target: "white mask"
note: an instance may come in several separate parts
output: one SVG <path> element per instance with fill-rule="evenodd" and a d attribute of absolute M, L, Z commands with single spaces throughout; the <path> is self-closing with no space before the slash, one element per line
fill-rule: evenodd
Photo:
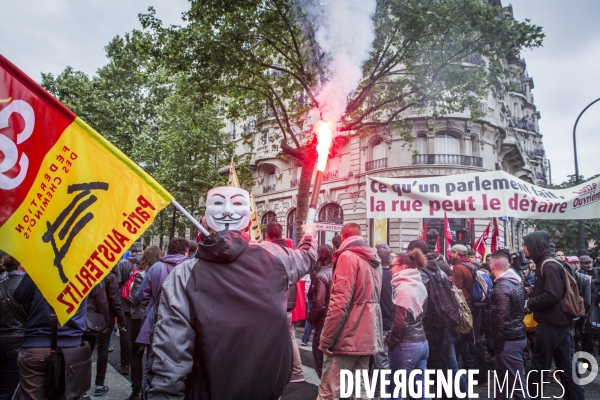
<path fill-rule="evenodd" d="M 249 225 L 251 216 L 249 194 L 246 190 L 234 187 L 218 187 L 210 190 L 207 195 L 205 218 L 206 216 L 207 225 L 215 231 L 232 230 L 244 231 Z"/>

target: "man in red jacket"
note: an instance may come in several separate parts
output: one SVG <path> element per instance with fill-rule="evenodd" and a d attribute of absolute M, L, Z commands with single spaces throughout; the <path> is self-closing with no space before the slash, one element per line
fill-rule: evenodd
<path fill-rule="evenodd" d="M 375 250 L 367 245 L 362 238 L 360 225 L 348 222 L 342 229 L 341 237 L 342 241 L 339 251 L 334 254 L 334 265 L 329 305 L 321 336 L 320 348 L 325 356 L 318 400 L 340 399 L 340 373 L 342 369 L 354 371 L 368 369 L 370 357 L 383 349 L 382 332 L 382 319 L 380 301 L 382 269 Z M 365 393 L 364 382 L 361 381 L 361 393 Z"/>

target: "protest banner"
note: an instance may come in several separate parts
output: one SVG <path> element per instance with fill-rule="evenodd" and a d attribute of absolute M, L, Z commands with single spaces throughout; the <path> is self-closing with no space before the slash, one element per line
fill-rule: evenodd
<path fill-rule="evenodd" d="M 503 171 L 491 171 L 468 174 L 422 178 L 399 178 L 367 177 L 367 218 L 444 218 L 445 213 L 450 218 L 487 218 L 508 216 L 522 218 L 545 219 L 589 219 L 600 218 L 600 177 L 569 189 L 546 189 L 519 179 Z"/>
<path fill-rule="evenodd" d="M 17 259 L 24 267 L 46 299 L 54 309 L 61 324 L 65 323 L 77 310 L 86 296 L 110 271 L 133 242 L 150 226 L 158 212 L 170 203 L 174 198 L 137 165 L 10 62 L 0 55 L 0 151 L 5 155 L 0 164 L 0 248 Z"/>

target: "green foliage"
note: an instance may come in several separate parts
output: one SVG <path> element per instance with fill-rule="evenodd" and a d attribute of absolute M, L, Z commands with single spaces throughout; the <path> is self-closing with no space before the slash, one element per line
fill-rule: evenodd
<path fill-rule="evenodd" d="M 315 155 L 314 140 L 304 141 L 302 135 L 310 134 L 319 106 L 317 95 L 330 76 L 328 55 L 323 53 L 316 39 L 317 22 L 301 5 L 317 6 L 318 0 L 234 0 L 230 1 L 194 0 L 185 16 L 187 25 L 164 27 L 152 9 L 140 18 L 143 26 L 150 29 L 155 42 L 153 51 L 171 71 L 184 72 L 186 93 L 201 93 L 198 102 L 223 102 L 229 118 L 248 122 L 245 136 L 250 144 L 255 136 L 274 128 L 281 134 L 283 152 L 300 160 L 303 168 L 299 186 L 297 217 L 298 233 L 306 214 Z M 348 105 L 337 127 L 340 132 L 355 131 L 365 135 L 383 131 L 386 135 L 397 134 L 410 143 L 413 139 L 402 113 L 411 107 L 433 116 L 469 110 L 473 119 L 480 117 L 480 102 L 492 88 L 502 92 L 504 79 L 511 74 L 505 63 L 507 54 L 519 54 L 521 49 L 540 46 L 543 36 L 540 27 L 514 20 L 501 7 L 489 6 L 478 0 L 378 0 L 374 17 L 375 39 L 369 59 L 364 63 L 362 81 L 348 100 Z"/>
<path fill-rule="evenodd" d="M 578 230 L 578 220 L 537 220 L 529 219 L 522 222 L 527 227 L 532 227 L 538 230 L 543 230 L 548 232 L 556 247 L 564 250 L 566 255 L 576 254 L 579 249 Z M 592 239 L 600 243 L 600 219 L 584 220 L 585 243 Z M 545 185 L 544 187 L 551 189 L 564 189 L 576 186 L 576 179 L 575 175 L 568 175 L 569 179 L 561 184 L 555 185 Z M 580 182 L 583 183 L 600 176 L 596 175 L 587 179 L 580 175 Z M 600 250 L 596 248 L 593 250 Z"/>
<path fill-rule="evenodd" d="M 218 170 L 227 166 L 233 151 L 232 145 L 223 131 L 223 123 L 214 104 L 196 101 L 195 96 L 182 95 L 181 86 L 185 84 L 182 74 L 169 72 L 151 56 L 152 38 L 149 34 L 136 30 L 122 37 L 117 36 L 106 47 L 109 63 L 98 70 L 96 76 L 90 77 L 69 67 L 56 77 L 51 74 L 42 74 L 42 85 L 51 93 L 150 174 L 162 185 L 191 213 L 203 214 L 199 199 L 212 187 L 226 183 L 226 177 L 219 175 Z M 172 207 L 168 207 L 159 214 L 155 223 L 149 229 L 145 235 L 169 235 L 172 228 Z M 176 229 L 181 235 L 192 224 L 183 218 L 176 218 Z"/>

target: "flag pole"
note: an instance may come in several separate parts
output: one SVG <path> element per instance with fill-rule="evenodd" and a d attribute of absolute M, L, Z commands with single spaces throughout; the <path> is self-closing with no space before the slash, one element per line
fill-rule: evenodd
<path fill-rule="evenodd" d="M 172 203 L 181 213 L 199 229 L 204 236 L 210 236 L 210 233 L 186 210 L 175 200 L 173 200 Z"/>

